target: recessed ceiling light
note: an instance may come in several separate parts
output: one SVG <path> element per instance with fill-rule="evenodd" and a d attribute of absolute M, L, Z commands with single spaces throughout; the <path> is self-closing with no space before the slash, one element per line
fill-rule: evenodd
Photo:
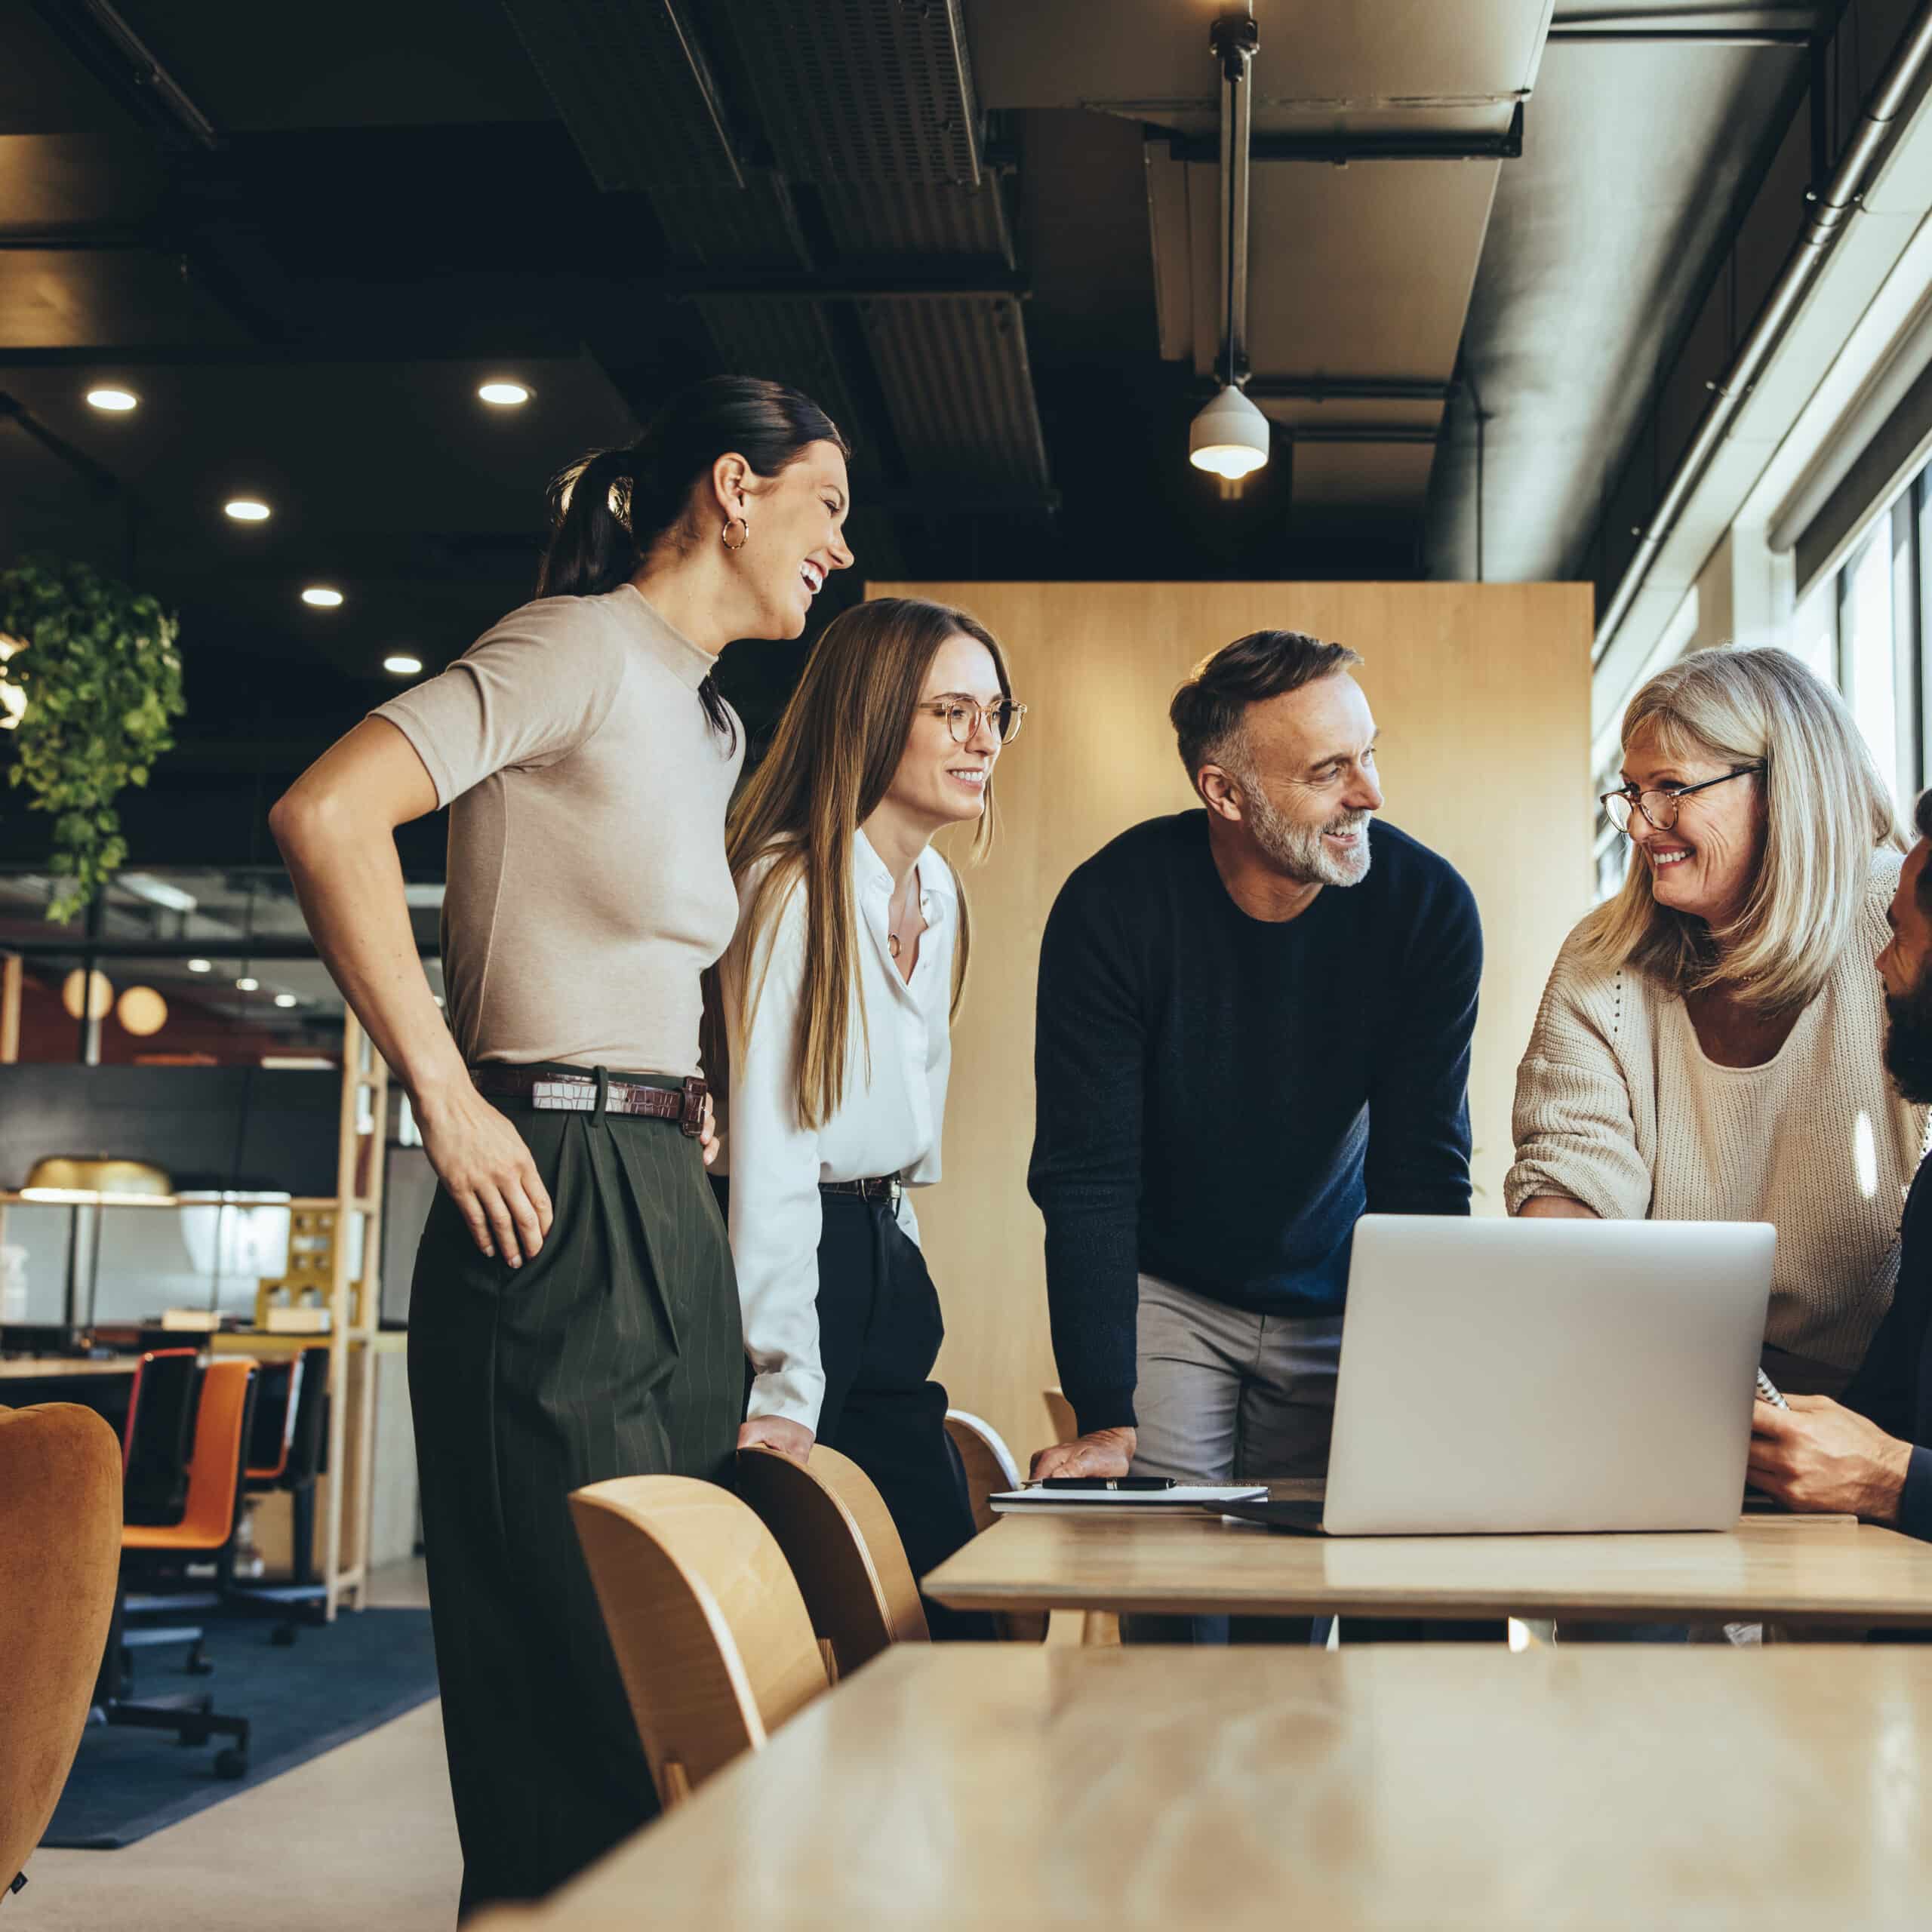
<path fill-rule="evenodd" d="M 420 673 L 423 669 L 422 661 L 416 657 L 405 654 L 394 654 L 385 657 L 383 668 L 391 674 L 400 676 L 411 676 Z"/>
<path fill-rule="evenodd" d="M 247 498 L 238 498 L 229 500 L 224 506 L 225 512 L 231 519 L 246 522 L 257 522 L 267 520 L 271 514 L 269 506 L 258 500 Z"/>
<path fill-rule="evenodd" d="M 486 383 L 479 387 L 478 395 L 486 404 L 500 408 L 512 408 L 522 405 L 531 399 L 531 392 L 525 386 L 513 381 L 497 380 Z"/>
<path fill-rule="evenodd" d="M 123 413 L 133 411 L 139 406 L 139 398 L 131 392 L 116 386 L 101 386 L 87 392 L 86 399 L 90 405 L 100 411 L 112 413 Z"/>
<path fill-rule="evenodd" d="M 275 995 L 274 1003 L 278 1008 L 292 1008 L 298 1003 L 297 997 L 291 993 L 283 992 Z"/>
<path fill-rule="evenodd" d="M 245 992 L 252 992 L 259 989 L 260 981 L 253 977 L 243 977 L 237 979 L 235 983 L 236 989 Z"/>
<path fill-rule="evenodd" d="M 344 601 L 343 595 L 339 589 L 324 586 L 309 586 L 301 592 L 302 600 L 306 605 L 318 608 L 334 608 L 341 606 Z"/>
<path fill-rule="evenodd" d="M 196 958 L 189 959 L 186 962 L 187 968 L 189 971 L 198 974 L 206 973 L 211 971 L 211 961 L 205 958 Z"/>

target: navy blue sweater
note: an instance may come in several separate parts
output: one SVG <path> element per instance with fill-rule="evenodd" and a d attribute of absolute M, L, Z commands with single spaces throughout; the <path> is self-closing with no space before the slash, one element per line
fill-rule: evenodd
<path fill-rule="evenodd" d="M 1907 1198 L 1901 1228 L 1900 1266 L 1894 1299 L 1842 1400 L 1894 1437 L 1913 1445 L 1900 1508 L 1899 1528 L 1912 1536 L 1932 1541 L 1932 1161 L 1920 1167 Z"/>
<path fill-rule="evenodd" d="M 1240 1309 L 1294 1315 L 1336 1312 L 1345 1295 L 1353 1226 L 1363 1211 L 1466 1214 L 1470 1198 L 1466 1084 L 1482 955 L 1473 895 L 1451 865 L 1392 826 L 1372 823 L 1369 874 L 1354 888 L 1324 887 L 1295 919 L 1268 923 L 1243 913 L 1223 884 L 1209 848 L 1206 812 L 1197 811 L 1137 826 L 1075 870 L 1058 897 L 1043 938 L 1038 994 L 1036 1133 L 1028 1185 L 1044 1216 L 1052 1336 L 1062 1384 L 1084 1432 L 1134 1422 L 1138 1273 L 1144 1272 Z"/>

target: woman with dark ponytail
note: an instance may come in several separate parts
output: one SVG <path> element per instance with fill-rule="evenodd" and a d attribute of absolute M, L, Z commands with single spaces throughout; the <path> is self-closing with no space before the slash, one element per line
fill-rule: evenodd
<path fill-rule="evenodd" d="M 728 1475 L 744 1404 L 743 1334 L 726 1234 L 703 1172 L 712 1152 L 709 1101 L 698 1072 L 701 977 L 731 941 L 738 909 L 723 833 L 743 735 L 712 672 L 733 639 L 796 638 L 830 572 L 846 568 L 847 446 L 829 417 L 798 392 L 745 377 L 702 382 L 670 398 L 635 444 L 594 454 L 557 478 L 537 601 L 509 614 L 444 673 L 379 708 L 301 777 L 270 817 L 318 951 L 409 1096 L 441 1187 L 424 1231 L 414 1281 L 409 1352 L 426 1553 L 451 1781 L 466 1865 L 461 1909 L 546 1894 L 654 1812 L 653 1786 L 566 1506 L 582 1484 L 632 1473 Z M 420 968 L 393 835 L 396 826 L 446 805 L 451 811 L 443 931 L 448 1025 Z"/>

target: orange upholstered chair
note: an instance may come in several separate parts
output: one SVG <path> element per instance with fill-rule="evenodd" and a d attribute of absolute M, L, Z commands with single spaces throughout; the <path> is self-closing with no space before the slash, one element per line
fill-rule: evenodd
<path fill-rule="evenodd" d="M 20 1410 L 0 1408 L 0 1659 L 5 1660 L 5 1722 L 0 1725 L 0 1901 L 45 1829 L 69 1774 L 85 1724 L 113 1611 L 122 1520 L 120 1447 L 112 1426 L 91 1408 L 54 1403 Z"/>
<path fill-rule="evenodd" d="M 213 1561 L 224 1584 L 243 1476 L 259 1364 L 251 1357 L 221 1357 L 204 1369 L 183 1511 L 177 1521 L 125 1524 L 122 1538 L 123 1583 L 177 1571 L 190 1561 Z M 183 1743 L 199 1746 L 220 1735 L 233 1740 L 217 1753 L 213 1768 L 220 1777 L 238 1779 L 248 1769 L 251 1727 L 248 1718 L 215 1711 L 211 1695 L 194 1692 L 134 1700 L 125 1694 L 122 1633 L 117 1629 L 102 1675 L 98 1699 L 109 1724 L 175 1732 Z M 210 1599 L 194 1595 L 135 1597 L 124 1592 L 122 1601 L 130 1613 L 151 1614 L 168 1609 L 171 1600 L 186 1607 L 203 1607 Z M 192 1629 L 168 1633 L 195 1642 L 189 1667 L 206 1671 L 199 1656 L 199 1631 Z"/>
<path fill-rule="evenodd" d="M 184 1514 L 177 1524 L 127 1526 L 123 1533 L 123 1549 L 212 1556 L 226 1548 L 232 1533 L 243 1470 L 243 1453 L 251 1415 L 251 1402 L 258 1364 L 251 1357 L 222 1357 L 210 1362 L 205 1371 Z"/>

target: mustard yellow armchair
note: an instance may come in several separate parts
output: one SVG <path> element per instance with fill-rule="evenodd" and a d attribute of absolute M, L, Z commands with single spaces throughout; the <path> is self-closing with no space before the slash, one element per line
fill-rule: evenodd
<path fill-rule="evenodd" d="M 51 1818 L 75 1758 L 99 1671 L 115 1601 L 122 1534 L 122 1464 L 121 1443 L 100 1414 L 75 1404 L 54 1404 L 20 1409 L 0 1408 L 0 1906 Z"/>

